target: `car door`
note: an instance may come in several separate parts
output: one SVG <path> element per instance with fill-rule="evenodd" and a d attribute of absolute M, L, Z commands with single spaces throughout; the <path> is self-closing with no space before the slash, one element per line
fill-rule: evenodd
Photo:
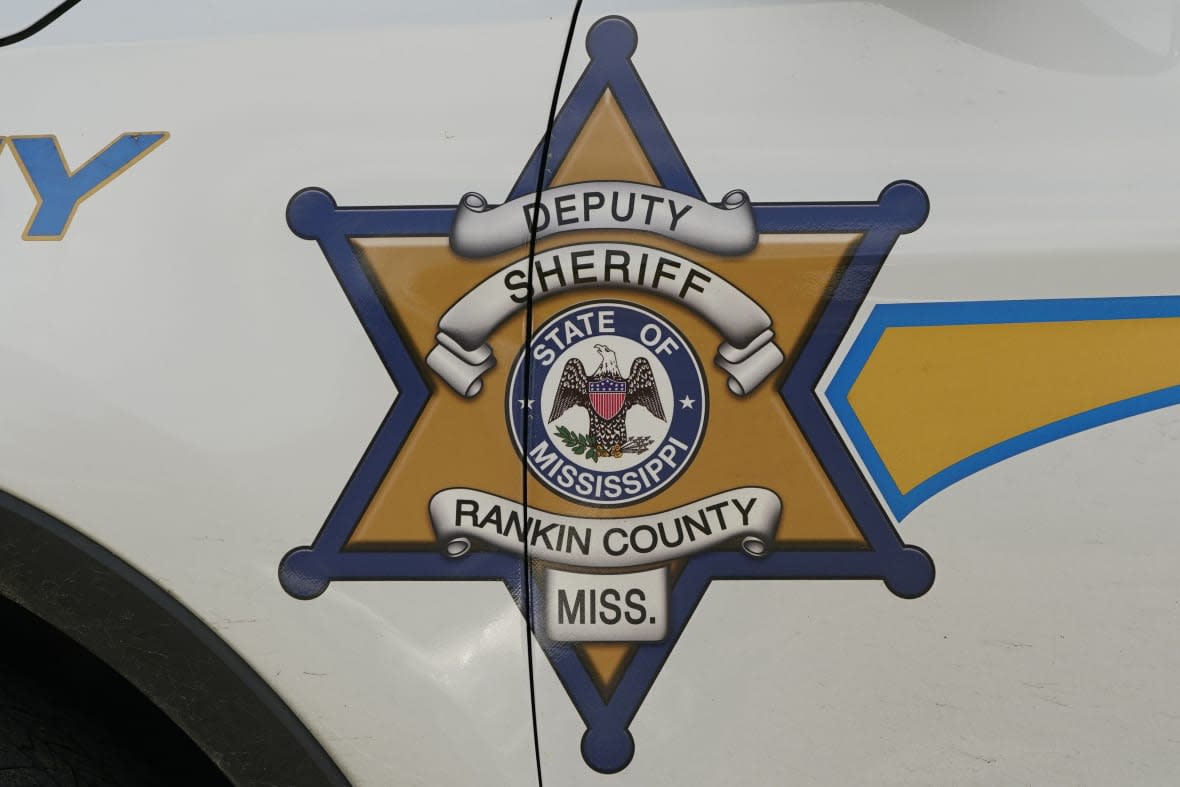
<path fill-rule="evenodd" d="M 959 784 L 1168 782 L 1174 766 L 1169 605 L 1178 587 L 1169 562 L 1177 391 L 1178 230 L 1168 195 L 1176 188 L 1174 10 L 1162 4 L 1035 3 L 973 6 L 908 3 L 655 4 L 582 2 L 552 131 L 536 222 L 531 376 L 508 401 L 532 413 L 523 431 L 529 514 L 552 535 L 531 540 L 535 688 L 542 780 L 561 783 L 686 784 Z M 478 521 L 493 502 L 470 494 L 471 518 L 457 511 L 451 523 Z"/>

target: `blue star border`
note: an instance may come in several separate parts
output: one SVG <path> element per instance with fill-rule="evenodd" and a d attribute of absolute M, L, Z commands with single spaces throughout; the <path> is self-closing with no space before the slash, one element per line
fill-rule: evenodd
<path fill-rule="evenodd" d="M 867 549 L 778 551 L 757 559 L 738 552 L 709 552 L 687 559 L 670 595 L 669 637 L 659 643 L 639 645 L 608 698 L 604 698 L 571 644 L 546 640 L 537 610 L 530 625 L 587 728 L 580 745 L 586 763 L 602 774 L 625 769 L 636 748 L 628 728 L 710 583 L 715 580 L 853 579 L 880 580 L 897 596 L 915 599 L 933 586 L 935 564 L 924 550 L 904 544 L 821 404 L 816 387 L 898 236 L 919 229 L 928 214 L 929 202 L 921 186 L 905 180 L 889 184 L 874 202 L 800 203 L 754 203 L 753 208 L 759 233 L 854 233 L 862 235 L 811 333 L 806 339 L 780 390 L 782 397 L 868 544 Z M 517 555 L 481 551 L 455 560 L 436 550 L 345 551 L 345 545 L 429 399 L 429 385 L 349 240 L 357 238 L 449 236 L 457 206 L 341 207 L 323 189 L 309 188 L 294 194 L 287 208 L 288 225 L 297 236 L 317 242 L 399 392 L 312 544 L 289 551 L 278 566 L 281 585 L 293 598 L 310 599 L 320 595 L 333 580 L 502 580 L 527 618 L 523 582 L 528 581 L 534 598 L 539 597 L 536 581 Z M 664 188 L 705 199 L 631 61 L 638 39 L 634 26 L 625 18 L 613 16 L 598 20 L 586 36 L 590 62 L 555 119 L 543 184 L 547 186 L 606 88 L 612 92 Z M 543 143 L 536 148 L 509 195 L 508 200 L 534 193 L 542 163 Z"/>

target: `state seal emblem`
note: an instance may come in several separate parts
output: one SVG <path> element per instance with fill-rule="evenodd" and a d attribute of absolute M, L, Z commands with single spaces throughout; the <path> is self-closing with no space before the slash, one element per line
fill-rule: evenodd
<path fill-rule="evenodd" d="M 714 580 L 877 579 L 896 595 L 910 599 L 926 592 L 934 580 L 934 564 L 922 549 L 905 545 L 817 391 L 880 266 L 900 236 L 921 227 L 929 207 L 924 191 L 908 180 L 887 184 L 876 200 L 828 203 L 768 203 L 735 188 L 711 201 L 702 193 L 632 63 L 638 37 L 630 21 L 609 16 L 596 22 L 586 38 L 591 60 L 503 204 L 473 192 L 438 207 L 340 207 L 323 189 L 304 189 L 289 202 L 288 221 L 295 234 L 318 243 L 398 390 L 391 408 L 313 543 L 291 550 L 280 562 L 280 583 L 294 598 L 314 599 L 333 582 L 352 580 L 487 580 L 505 584 L 587 727 L 580 746 L 588 766 L 606 774 L 626 768 L 637 746 L 628 727 L 703 595 Z M 454 450 L 460 441 L 479 451 Z"/>
<path fill-rule="evenodd" d="M 560 313 L 539 328 L 527 347 L 520 352 L 510 377 L 507 416 L 514 441 L 532 473 L 545 487 L 572 501 L 598 506 L 623 506 L 652 497 L 674 482 L 691 462 L 701 442 L 707 418 L 707 391 L 700 363 L 688 341 L 673 326 L 650 310 L 622 302 L 603 300 L 584 303 Z"/>

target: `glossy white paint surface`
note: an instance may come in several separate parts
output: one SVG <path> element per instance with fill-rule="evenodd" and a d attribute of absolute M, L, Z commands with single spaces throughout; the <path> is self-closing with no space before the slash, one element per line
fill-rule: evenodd
<path fill-rule="evenodd" d="M 126 130 L 167 129 L 172 138 L 82 205 L 62 243 L 28 243 L 19 238 L 34 202 L 9 150 L 0 155 L 0 485 L 84 531 L 166 587 L 230 642 L 294 709 L 356 784 L 526 784 L 535 774 L 522 618 L 502 584 L 337 584 L 313 604 L 294 600 L 278 586 L 277 565 L 284 552 L 313 538 L 396 393 L 317 247 L 292 235 L 283 217 L 288 198 L 301 187 L 320 184 L 348 203 L 452 202 L 470 188 L 505 191 L 542 132 L 565 28 L 536 5 L 525 19 L 505 23 L 416 25 L 346 33 L 222 36 L 172 42 L 33 46 L 1 52 L 6 72 L 26 75 L 0 85 L 5 133 L 54 133 L 74 166 Z"/>
<path fill-rule="evenodd" d="M 364 25 L 367 3 L 350 3 L 321 33 L 311 12 L 268 36 L 265 15 L 207 17 L 204 27 L 142 15 L 134 35 L 113 24 L 103 44 L 98 6 L 82 5 L 31 45 L 1 51 L 0 134 L 56 133 L 70 163 L 79 163 L 124 130 L 169 130 L 173 138 L 83 205 L 62 243 L 20 241 L 33 201 L 8 150 L 0 162 L 0 487 L 50 511 L 115 551 L 174 593 L 232 644 L 299 714 L 356 784 L 521 784 L 535 779 L 522 620 L 503 587 L 492 583 L 337 583 L 312 604 L 290 599 L 275 579 L 279 557 L 315 534 L 396 392 L 318 250 L 284 226 L 285 202 L 299 187 L 323 185 L 343 204 L 446 204 L 468 190 L 505 194 L 542 132 L 567 21 L 567 4 L 534 2 L 476 18 L 473 3 L 430 12 L 397 6 Z M 539 649 L 535 652 L 544 780 L 550 784 L 1170 784 L 1180 764 L 1176 636 L 1180 418 L 1175 407 L 1074 436 L 994 466 L 937 495 L 902 522 L 902 537 L 933 554 L 939 577 L 927 597 L 901 602 L 875 582 L 714 583 L 631 726 L 638 752 L 629 769 L 608 778 L 586 769 L 577 748 L 583 726 Z M 755 201 L 868 200 L 895 178 L 917 180 L 931 196 L 931 218 L 891 253 L 867 302 L 1180 294 L 1180 73 L 1157 32 L 1172 25 L 1168 4 L 996 3 L 981 7 L 913 2 L 732 5 L 615 4 L 585 2 L 580 30 L 605 13 L 625 13 L 640 31 L 636 65 L 706 195 L 744 187 Z M 576 77 L 586 61 L 578 32 L 567 76 Z"/>

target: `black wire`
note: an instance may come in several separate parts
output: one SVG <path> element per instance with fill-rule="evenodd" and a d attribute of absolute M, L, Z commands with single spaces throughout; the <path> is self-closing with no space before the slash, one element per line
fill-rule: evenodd
<path fill-rule="evenodd" d="M 0 48 L 18 43 L 35 35 L 47 27 L 75 6 L 82 0 L 65 0 L 29 26 L 15 33 L 0 38 Z"/>
<path fill-rule="evenodd" d="M 529 554 L 529 540 L 526 536 L 524 546 L 522 592 L 526 615 L 526 651 L 530 704 L 538 787 L 543 785 L 536 698 L 533 650 L 534 628 L 534 603 L 532 595 L 532 571 Z M 544 137 L 541 144 L 533 216 L 538 216 L 547 171 L 550 145 L 563 79 L 583 0 L 576 0 L 571 18 L 555 84 Z M 527 296 L 525 316 L 524 347 L 525 352 L 523 386 L 525 401 L 523 446 L 528 446 L 532 415 L 528 402 L 528 395 L 532 388 L 532 364 L 528 351 L 533 331 L 534 272 L 537 232 L 535 219 L 530 233 L 528 262 Z M 526 459 L 522 458 L 522 505 L 527 537 L 529 473 Z"/>

